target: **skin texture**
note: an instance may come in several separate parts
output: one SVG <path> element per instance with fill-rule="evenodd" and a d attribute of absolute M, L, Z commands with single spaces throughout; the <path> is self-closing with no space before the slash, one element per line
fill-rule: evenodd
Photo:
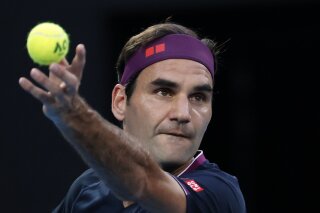
<path fill-rule="evenodd" d="M 19 79 L 20 86 L 43 104 L 43 112 L 53 122 L 64 137 L 90 167 L 94 169 L 101 178 L 119 199 L 136 202 L 150 212 L 172 212 L 177 213 L 186 211 L 186 199 L 182 189 L 172 176 L 162 170 L 165 169 L 173 173 L 185 168 L 199 146 L 204 133 L 211 117 L 212 80 L 210 74 L 203 65 L 193 61 L 175 59 L 159 62 L 146 68 L 137 79 L 137 86 L 128 104 L 123 85 L 116 84 L 112 94 L 112 110 L 116 118 L 124 123 L 124 130 L 115 126 L 103 118 L 95 111 L 79 96 L 78 92 L 85 63 L 85 46 L 81 44 L 76 47 L 76 53 L 71 65 L 65 59 L 59 64 L 52 64 L 49 68 L 49 77 L 37 69 L 32 69 L 30 73 L 31 78 L 41 87 L 37 86 L 25 77 Z"/>
<path fill-rule="evenodd" d="M 179 167 L 189 161 L 198 149 L 211 117 L 212 79 L 210 74 L 202 64 L 190 60 L 180 59 L 169 59 L 151 65 L 142 71 L 138 76 L 135 89 L 129 103 L 119 103 L 125 107 L 121 115 L 116 116 L 119 120 L 123 121 L 124 130 L 128 132 L 145 143 L 155 160 L 166 170 L 173 172 L 171 170 Z M 119 85 L 115 87 L 124 88 Z M 136 124 L 139 120 L 139 125 Z M 115 110 L 112 111 L 117 114 Z"/>

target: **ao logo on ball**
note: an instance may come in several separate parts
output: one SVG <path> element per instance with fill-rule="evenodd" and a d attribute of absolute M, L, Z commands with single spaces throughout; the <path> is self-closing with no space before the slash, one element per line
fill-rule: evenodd
<path fill-rule="evenodd" d="M 56 44 L 56 46 L 54 50 L 54 53 L 59 55 L 60 56 L 64 56 L 67 50 L 68 50 L 69 43 L 66 39 L 64 40 L 63 41 L 61 45 L 58 41 Z"/>
<path fill-rule="evenodd" d="M 67 54 L 69 49 L 69 38 L 67 34 L 62 27 L 54 23 L 49 22 L 45 22 L 37 25 L 33 28 L 28 35 L 27 42 L 27 47 L 28 53 L 32 60 L 36 63 L 40 65 L 48 65 L 52 63 L 57 63 L 61 61 Z"/>

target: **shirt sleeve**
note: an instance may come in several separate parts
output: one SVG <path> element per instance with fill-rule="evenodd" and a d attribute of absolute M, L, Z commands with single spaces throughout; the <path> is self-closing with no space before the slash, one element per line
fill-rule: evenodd
<path fill-rule="evenodd" d="M 96 180 L 92 180 L 96 178 L 92 175 L 93 171 L 90 169 L 88 169 L 75 180 L 70 187 L 67 192 L 65 196 L 62 200 L 52 211 L 52 213 L 69 213 L 74 211 L 74 205 L 77 201 L 81 194 L 83 190 L 93 182 Z"/>
<path fill-rule="evenodd" d="M 188 177 L 174 177 L 178 182 L 184 191 L 186 196 L 187 206 L 187 213 L 195 213 L 193 212 L 202 213 L 245 213 L 246 211 L 243 197 L 239 187 L 237 179 L 233 176 L 205 175 L 191 175 Z"/>

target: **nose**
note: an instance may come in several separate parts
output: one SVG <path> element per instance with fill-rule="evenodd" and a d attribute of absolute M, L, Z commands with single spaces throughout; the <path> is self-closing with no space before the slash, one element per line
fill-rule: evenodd
<path fill-rule="evenodd" d="M 187 97 L 183 95 L 180 96 L 176 96 L 172 103 L 170 114 L 170 120 L 175 121 L 180 124 L 185 124 L 191 122 L 190 105 L 188 97 Z"/>

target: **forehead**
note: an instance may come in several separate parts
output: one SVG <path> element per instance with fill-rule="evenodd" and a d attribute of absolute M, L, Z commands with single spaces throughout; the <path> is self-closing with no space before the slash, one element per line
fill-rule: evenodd
<path fill-rule="evenodd" d="M 184 59 L 168 59 L 161 61 L 157 62 L 147 67 L 139 74 L 138 78 L 139 84 L 146 84 L 160 78 L 165 79 L 179 83 L 207 84 L 212 85 L 213 83 L 212 77 L 210 72 L 205 66 L 198 62 L 192 60 Z"/>

